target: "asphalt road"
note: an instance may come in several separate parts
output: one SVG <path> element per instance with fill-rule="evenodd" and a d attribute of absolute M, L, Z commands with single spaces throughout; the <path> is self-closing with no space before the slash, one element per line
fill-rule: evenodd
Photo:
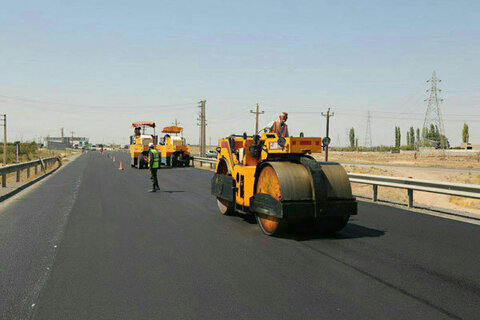
<path fill-rule="evenodd" d="M 129 168 L 119 172 L 117 163 L 97 152 L 82 156 L 37 186 L 0 207 L 0 319 L 343 319 L 478 319 L 480 312 L 480 230 L 478 226 L 369 203 L 360 203 L 358 215 L 336 237 L 324 238 L 318 235 L 297 233 L 281 238 L 263 236 L 256 224 L 239 217 L 224 217 L 219 214 L 209 188 L 211 172 L 190 168 L 164 169 L 159 172 L 161 192 L 147 193 L 150 183 L 147 172 Z M 117 154 L 117 158 L 128 164 L 127 154 Z"/>

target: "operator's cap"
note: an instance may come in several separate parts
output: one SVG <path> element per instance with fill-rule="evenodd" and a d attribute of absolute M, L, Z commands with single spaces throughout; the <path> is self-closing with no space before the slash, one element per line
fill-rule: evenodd
<path fill-rule="evenodd" d="M 153 148 L 154 146 L 154 144 L 153 143 L 149 143 L 149 148 Z"/>

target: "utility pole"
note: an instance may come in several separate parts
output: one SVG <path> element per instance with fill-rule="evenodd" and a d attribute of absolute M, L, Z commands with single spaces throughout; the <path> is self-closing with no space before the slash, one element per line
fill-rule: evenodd
<path fill-rule="evenodd" d="M 256 107 L 256 111 L 250 110 L 250 113 L 255 114 L 255 135 L 259 134 L 258 133 L 258 129 L 259 117 L 260 114 L 264 114 L 264 111 L 259 112 L 259 105 L 257 102 Z"/>
<path fill-rule="evenodd" d="M 326 137 L 329 137 L 329 123 L 330 117 L 332 117 L 334 116 L 334 112 L 330 113 L 330 109 L 329 107 L 326 113 L 322 112 L 321 115 L 325 117 L 326 117 Z M 325 148 L 325 161 L 328 161 L 328 145 L 326 145 Z"/>
<path fill-rule="evenodd" d="M 74 141 L 74 133 L 75 132 L 71 131 L 71 147 L 73 147 Z"/>
<path fill-rule="evenodd" d="M 4 141 L 3 156 L 3 160 L 5 166 L 7 163 L 7 126 L 6 114 L 3 114 L 2 125 L 4 128 Z"/>
<path fill-rule="evenodd" d="M 206 117 L 205 112 L 206 104 L 206 100 L 203 100 L 198 103 L 200 103 L 199 107 L 200 109 L 199 116 L 198 121 L 199 119 L 200 133 L 200 139 L 199 143 L 200 149 L 200 156 L 201 156 L 205 157 L 206 153 Z"/>

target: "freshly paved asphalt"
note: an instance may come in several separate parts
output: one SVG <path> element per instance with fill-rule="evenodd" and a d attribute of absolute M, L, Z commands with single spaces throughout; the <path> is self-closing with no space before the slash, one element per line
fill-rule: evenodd
<path fill-rule="evenodd" d="M 0 204 L 0 319 L 326 319 L 478 319 L 480 314 L 480 230 L 479 226 L 367 203 L 360 203 L 358 215 L 335 237 L 326 238 L 313 234 L 294 233 L 282 238 L 267 237 L 261 233 L 257 225 L 240 217 L 224 217 L 219 214 L 209 188 L 211 172 L 191 168 L 163 169 L 159 172 L 161 193 L 145 193 L 150 186 L 147 171 L 128 168 L 123 171 L 105 155 L 90 153 L 80 157 L 30 191 L 25 191 L 7 204 Z M 117 158 L 128 164 L 127 154 L 117 154 Z"/>

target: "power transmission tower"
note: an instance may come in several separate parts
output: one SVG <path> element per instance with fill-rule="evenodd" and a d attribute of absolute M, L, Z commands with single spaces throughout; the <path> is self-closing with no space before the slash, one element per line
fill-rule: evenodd
<path fill-rule="evenodd" d="M 5 166 L 7 163 L 7 125 L 6 114 L 3 114 L 3 119 L 0 119 L 2 122 L 2 124 L 1 124 L 4 128 L 4 141 L 3 156 L 3 161 Z"/>
<path fill-rule="evenodd" d="M 433 72 L 432 76 L 428 81 L 431 86 L 426 92 L 429 92 L 429 98 L 424 100 L 428 102 L 427 109 L 422 130 L 422 142 L 421 144 L 423 147 L 428 146 L 432 146 L 432 144 L 437 144 L 443 151 L 446 147 L 445 134 L 443 120 L 441 115 L 440 104 L 443 100 L 440 96 L 441 89 L 438 88 L 438 83 L 442 81 L 437 78 L 435 70 Z M 431 126 L 437 130 L 438 130 L 438 134 L 428 131 Z"/>
<path fill-rule="evenodd" d="M 198 125 L 200 126 L 200 135 L 199 140 L 200 152 L 200 156 L 205 156 L 206 154 L 206 119 L 205 112 L 206 100 L 203 100 L 198 103 L 200 103 L 199 107 L 200 109 L 198 121 L 199 121 Z"/>
<path fill-rule="evenodd" d="M 364 144 L 366 148 L 372 147 L 372 143 L 371 128 L 371 122 L 370 111 L 368 111 L 367 116 L 367 122 L 366 127 L 365 140 Z"/>
<path fill-rule="evenodd" d="M 330 117 L 332 117 L 334 116 L 334 112 L 330 113 L 330 109 L 329 107 L 326 113 L 323 113 L 322 111 L 321 115 L 325 117 L 326 117 L 326 137 L 329 137 L 329 123 Z M 325 147 L 325 161 L 328 161 L 328 143 Z"/>
<path fill-rule="evenodd" d="M 259 105 L 257 102 L 256 107 L 256 111 L 250 110 L 250 114 L 251 113 L 255 114 L 255 135 L 259 134 L 258 133 L 258 129 L 259 117 L 260 114 L 264 114 L 264 111 L 259 112 Z"/>

